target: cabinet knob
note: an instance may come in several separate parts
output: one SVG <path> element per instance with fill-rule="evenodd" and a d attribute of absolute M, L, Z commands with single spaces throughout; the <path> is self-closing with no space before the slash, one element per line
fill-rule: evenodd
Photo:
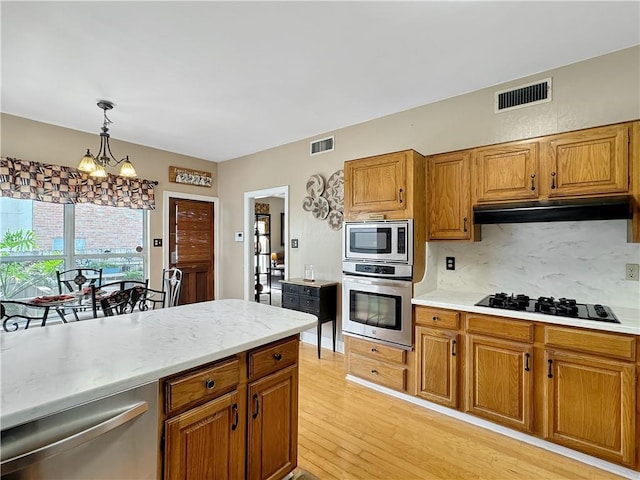
<path fill-rule="evenodd" d="M 282 360 L 282 354 L 280 353 L 275 353 L 273 356 L 275 360 L 279 362 L 280 361 Z"/>
<path fill-rule="evenodd" d="M 436 322 L 440 319 L 438 317 L 434 315 L 432 318 L 433 321 Z"/>
<path fill-rule="evenodd" d="M 210 390 L 211 389 L 212 389 L 215 387 L 216 383 L 214 380 L 206 380 L 205 383 L 205 387 Z"/>
<path fill-rule="evenodd" d="M 373 369 L 371 370 L 371 374 L 375 374 L 374 375 L 378 374 L 377 370 Z"/>
<path fill-rule="evenodd" d="M 371 352 L 374 353 L 378 352 L 377 351 L 377 350 L 374 346 L 372 349 L 371 347 Z"/>

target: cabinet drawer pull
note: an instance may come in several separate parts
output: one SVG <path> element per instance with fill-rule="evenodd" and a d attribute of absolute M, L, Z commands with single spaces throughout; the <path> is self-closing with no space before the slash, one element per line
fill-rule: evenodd
<path fill-rule="evenodd" d="M 254 394 L 252 398 L 255 403 L 255 406 L 254 411 L 252 415 L 253 420 L 254 419 L 258 416 L 259 412 L 259 403 L 258 394 Z"/>
<path fill-rule="evenodd" d="M 398 200 L 399 198 L 399 203 L 403 203 L 403 189 L 399 189 Z"/>
<path fill-rule="evenodd" d="M 374 369 L 372 369 L 371 372 L 371 374 L 375 375 L 378 374 L 378 371 Z"/>
<path fill-rule="evenodd" d="M 210 390 L 214 388 L 215 388 L 216 382 L 213 380 L 205 380 L 205 387 Z"/>
<path fill-rule="evenodd" d="M 456 356 L 456 340 L 452 340 L 452 350 L 451 354 L 452 356 Z"/>
<path fill-rule="evenodd" d="M 232 430 L 236 430 L 238 426 L 239 420 L 238 406 L 236 402 L 232 406 L 232 410 L 234 414 L 234 420 L 232 426 Z"/>
<path fill-rule="evenodd" d="M 529 363 L 530 355 L 529 353 L 525 353 L 525 365 L 524 370 L 528 372 L 529 371 L 530 371 Z"/>
<path fill-rule="evenodd" d="M 553 361 L 554 360 L 550 359 L 548 361 L 548 375 L 547 373 L 548 378 L 553 378 L 552 367 Z"/>
<path fill-rule="evenodd" d="M 556 185 L 555 180 L 556 172 L 551 172 L 552 181 L 551 188 L 552 189 L 556 189 Z"/>
<path fill-rule="evenodd" d="M 466 216 L 463 220 L 463 231 L 465 232 L 469 231 L 468 230 L 467 226 L 468 220 Z"/>
<path fill-rule="evenodd" d="M 436 322 L 440 319 L 438 317 L 434 315 L 432 318 L 433 321 Z"/>
<path fill-rule="evenodd" d="M 535 191 L 535 184 L 534 180 L 535 178 L 535 174 L 531 174 L 530 176 L 531 180 L 531 190 L 534 191 Z"/>
<path fill-rule="evenodd" d="M 282 354 L 280 353 L 275 353 L 273 356 L 275 360 L 279 362 L 280 361 L 282 360 Z"/>
<path fill-rule="evenodd" d="M 374 347 L 372 347 L 371 350 L 372 353 L 377 353 L 377 349 Z"/>

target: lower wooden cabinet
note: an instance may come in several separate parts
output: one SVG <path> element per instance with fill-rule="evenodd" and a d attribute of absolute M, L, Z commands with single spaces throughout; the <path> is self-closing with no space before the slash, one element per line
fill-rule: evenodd
<path fill-rule="evenodd" d="M 169 377 L 162 382 L 161 401 L 164 406 L 164 413 L 160 421 L 164 424 L 160 459 L 165 480 L 181 479 L 234 480 L 241 479 L 260 480 L 281 479 L 294 470 L 297 465 L 298 407 L 298 335 L 210 364 Z"/>
<path fill-rule="evenodd" d="M 416 371 L 418 376 L 416 383 L 418 396 L 435 403 L 454 408 L 458 408 L 458 382 L 459 358 L 459 336 L 457 331 L 445 330 L 416 326 L 416 348 L 417 366 Z"/>
<path fill-rule="evenodd" d="M 407 391 L 407 377 L 406 354 L 405 350 L 358 338 L 345 336 L 345 352 L 347 373 L 398 391 Z"/>
<path fill-rule="evenodd" d="M 237 390 L 165 421 L 165 479 L 238 479 L 244 477 L 244 431 L 241 425 Z"/>
<path fill-rule="evenodd" d="M 533 347 L 527 344 L 506 340 L 467 335 L 467 392 L 466 411 L 518 430 L 530 431 L 532 417 L 533 385 L 531 368 Z"/>
<path fill-rule="evenodd" d="M 297 466 L 298 365 L 293 365 L 250 384 L 248 389 L 249 395 L 248 444 L 248 477 L 251 480 L 278 479 L 282 478 Z"/>

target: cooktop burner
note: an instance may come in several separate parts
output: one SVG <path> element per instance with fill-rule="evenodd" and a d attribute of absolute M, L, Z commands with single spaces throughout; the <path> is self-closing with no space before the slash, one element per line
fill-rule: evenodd
<path fill-rule="evenodd" d="M 484 298 L 475 306 L 485 306 L 493 308 L 522 311 L 583 319 L 602 321 L 616 323 L 620 323 L 615 316 L 609 307 L 599 304 L 589 304 L 579 303 L 574 299 L 547 297 L 539 297 L 536 299 L 531 299 L 528 295 L 518 294 L 495 293 Z"/>

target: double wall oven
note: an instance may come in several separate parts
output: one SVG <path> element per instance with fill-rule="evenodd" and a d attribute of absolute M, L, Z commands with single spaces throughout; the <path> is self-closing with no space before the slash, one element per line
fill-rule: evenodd
<path fill-rule="evenodd" d="M 356 336 L 410 350 L 413 343 L 411 305 L 411 299 L 413 291 L 413 220 L 395 220 L 388 221 L 344 222 L 343 257 L 343 295 L 342 330 L 345 335 Z"/>

